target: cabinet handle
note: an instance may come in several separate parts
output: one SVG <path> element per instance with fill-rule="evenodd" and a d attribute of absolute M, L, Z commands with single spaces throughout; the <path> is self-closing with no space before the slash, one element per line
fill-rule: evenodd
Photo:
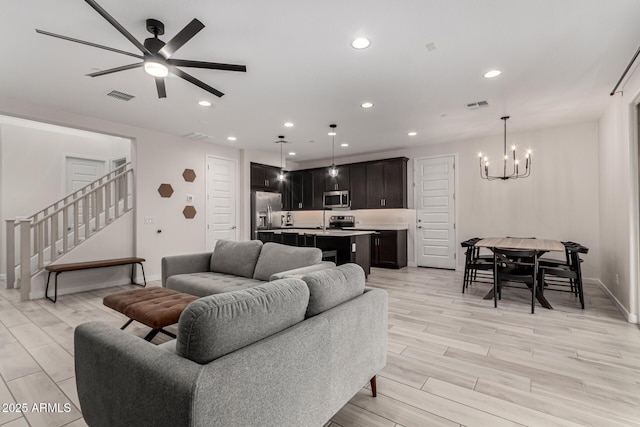
<path fill-rule="evenodd" d="M 338 190 L 338 184 L 336 183 L 334 187 L 335 190 Z"/>
<path fill-rule="evenodd" d="M 386 199 L 387 198 L 383 199 L 383 206 L 387 207 L 386 206 Z"/>
<path fill-rule="evenodd" d="M 380 206 L 383 206 L 383 199 L 380 199 Z"/>

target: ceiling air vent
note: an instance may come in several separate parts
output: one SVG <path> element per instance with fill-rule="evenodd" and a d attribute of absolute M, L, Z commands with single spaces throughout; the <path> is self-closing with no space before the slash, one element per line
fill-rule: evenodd
<path fill-rule="evenodd" d="M 113 90 L 106 95 L 109 96 L 119 100 L 125 101 L 129 101 L 135 97 L 132 95 L 121 92 L 119 91 Z"/>
<path fill-rule="evenodd" d="M 191 133 L 183 135 L 183 137 L 188 139 L 197 140 L 213 139 L 213 137 L 199 132 L 191 132 Z"/>
<path fill-rule="evenodd" d="M 483 101 L 479 101 L 467 104 L 467 108 L 470 110 L 474 110 L 487 107 L 489 106 L 488 102 L 485 100 Z"/>

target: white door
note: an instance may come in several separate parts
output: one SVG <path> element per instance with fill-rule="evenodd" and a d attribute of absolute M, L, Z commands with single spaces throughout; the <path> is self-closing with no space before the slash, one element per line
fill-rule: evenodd
<path fill-rule="evenodd" d="M 455 208 L 454 180 L 455 170 L 454 156 L 437 157 L 416 159 L 414 166 L 415 171 L 417 230 L 416 236 L 417 246 L 417 266 L 454 269 L 456 265 Z"/>
<path fill-rule="evenodd" d="M 104 175 L 105 165 L 105 161 L 85 158 L 66 156 L 65 175 L 66 179 L 65 190 L 65 195 L 69 194 L 89 184 Z"/>
<path fill-rule="evenodd" d="M 65 163 L 65 196 L 78 190 L 97 180 L 105 174 L 105 168 L 106 162 L 102 160 L 69 156 L 66 156 Z M 75 214 L 79 218 L 83 216 L 84 203 L 78 203 L 78 212 L 74 212 L 72 207 L 69 218 L 69 226 L 73 226 L 73 218 Z M 93 217 L 93 202 L 87 199 L 87 204 L 90 208 L 89 213 L 90 218 Z"/>
<path fill-rule="evenodd" d="M 236 161 L 209 156 L 207 158 L 207 250 L 213 250 L 218 239 L 237 240 L 236 214 L 237 193 L 236 168 Z"/>

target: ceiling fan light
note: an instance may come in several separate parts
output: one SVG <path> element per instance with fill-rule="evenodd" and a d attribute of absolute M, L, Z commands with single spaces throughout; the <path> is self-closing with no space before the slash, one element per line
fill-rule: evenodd
<path fill-rule="evenodd" d="M 146 73 L 155 77 L 166 77 L 168 74 L 168 69 L 165 65 L 160 62 L 156 60 L 151 59 L 145 61 L 144 65 L 144 69 Z"/>

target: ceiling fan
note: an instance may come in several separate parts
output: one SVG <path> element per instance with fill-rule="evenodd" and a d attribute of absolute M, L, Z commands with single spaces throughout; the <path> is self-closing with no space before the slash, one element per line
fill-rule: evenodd
<path fill-rule="evenodd" d="M 136 54 L 121 50 L 37 29 L 37 33 L 91 46 L 134 57 L 144 61 L 87 74 L 87 76 L 96 77 L 121 71 L 143 67 L 146 72 L 155 77 L 158 98 L 166 98 L 166 91 L 164 77 L 171 73 L 221 98 L 223 93 L 176 67 L 186 67 L 246 72 L 246 66 L 239 65 L 176 59 L 172 58 L 173 54 L 200 31 L 205 27 L 198 19 L 194 19 L 187 25 L 166 44 L 157 37 L 164 34 L 164 24 L 158 20 L 152 19 L 146 19 L 146 28 L 154 37 L 145 39 L 144 44 L 140 42 L 98 4 L 93 0 L 85 0 L 86 2 L 141 51 L 142 55 Z"/>

